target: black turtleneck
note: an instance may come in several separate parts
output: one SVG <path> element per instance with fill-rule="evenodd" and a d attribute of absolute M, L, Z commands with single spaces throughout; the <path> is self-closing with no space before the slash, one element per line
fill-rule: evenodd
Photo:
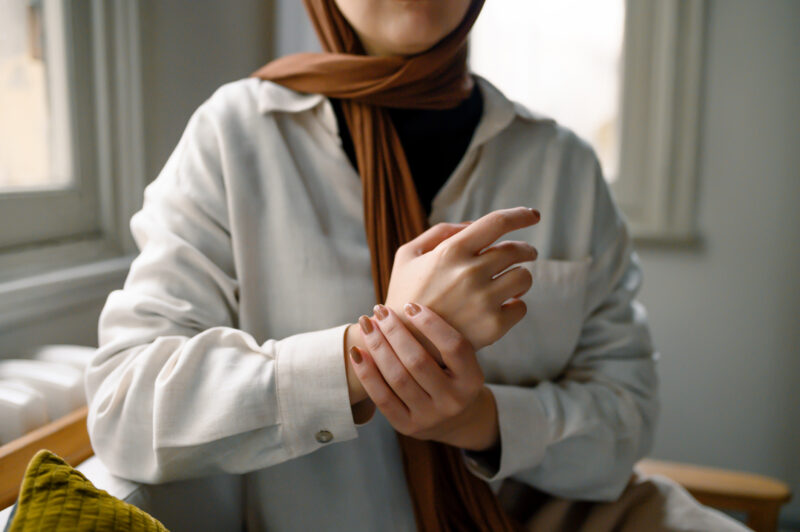
<path fill-rule="evenodd" d="M 483 112 L 483 102 L 479 87 L 476 82 L 470 96 L 454 108 L 438 110 L 387 108 L 393 124 L 397 131 L 411 171 L 420 200 L 427 215 L 430 214 L 432 200 L 440 188 L 448 179 L 464 155 Z M 330 98 L 336 117 L 343 147 L 354 168 L 358 170 L 352 139 L 343 114 L 340 99 Z"/>

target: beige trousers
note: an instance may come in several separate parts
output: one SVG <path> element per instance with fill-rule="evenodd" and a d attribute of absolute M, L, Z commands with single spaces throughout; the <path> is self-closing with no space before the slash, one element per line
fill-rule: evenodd
<path fill-rule="evenodd" d="M 669 479 L 659 476 L 646 476 L 635 472 L 628 485 L 618 500 L 604 503 L 568 500 L 550 496 L 520 483 L 506 481 L 498 495 L 502 503 L 519 523 L 523 523 L 523 529 L 532 532 L 651 532 L 711 532 L 734 531 L 738 532 L 750 530 L 739 522 L 714 509 L 701 505 L 683 488 Z"/>

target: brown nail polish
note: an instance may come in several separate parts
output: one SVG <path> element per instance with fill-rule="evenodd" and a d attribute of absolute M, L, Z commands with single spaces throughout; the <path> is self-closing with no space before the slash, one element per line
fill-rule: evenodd
<path fill-rule="evenodd" d="M 408 302 L 404 307 L 405 312 L 410 316 L 413 316 L 419 313 L 421 309 L 418 305 L 412 302 Z"/>
<path fill-rule="evenodd" d="M 361 328 L 363 334 L 369 334 L 373 331 L 373 326 L 371 322 L 367 316 L 362 315 L 359 319 L 359 324 Z"/>
<path fill-rule="evenodd" d="M 373 309 L 374 312 L 378 319 L 381 320 L 385 319 L 388 315 L 388 312 L 384 306 L 380 304 L 376 304 Z"/>
<path fill-rule="evenodd" d="M 539 211 L 535 209 L 531 208 L 530 207 L 530 211 L 536 216 L 537 220 L 541 219 L 541 216 Z"/>
<path fill-rule="evenodd" d="M 356 346 L 352 346 L 350 349 L 350 354 L 352 359 L 354 363 L 359 364 L 362 362 L 362 358 Z"/>

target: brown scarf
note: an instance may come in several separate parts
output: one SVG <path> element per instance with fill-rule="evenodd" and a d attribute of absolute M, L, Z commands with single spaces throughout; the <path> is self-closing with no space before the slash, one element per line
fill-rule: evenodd
<path fill-rule="evenodd" d="M 362 181 L 365 228 L 372 259 L 372 274 L 377 302 L 385 302 L 395 252 L 398 247 L 423 232 L 428 226 L 401 143 L 385 107 L 439 109 L 454 107 L 469 96 L 474 84 L 467 67 L 467 36 L 485 1 L 473 0 L 461 24 L 427 52 L 410 56 L 375 57 L 366 55 L 356 34 L 332 0 L 303 0 L 326 53 L 302 53 L 276 59 L 252 74 L 301 92 L 316 93 L 342 99 L 342 107 L 354 144 L 357 163 Z M 467 471 L 459 450 L 443 444 L 418 440 L 398 434 L 403 453 L 405 474 L 414 506 L 417 526 L 421 532 L 456 531 L 506 531 L 514 529 L 488 485 Z"/>

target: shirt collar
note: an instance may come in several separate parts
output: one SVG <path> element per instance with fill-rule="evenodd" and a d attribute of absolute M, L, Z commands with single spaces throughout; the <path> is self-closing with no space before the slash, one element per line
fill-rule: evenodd
<path fill-rule="evenodd" d="M 473 75 L 482 92 L 484 111 L 470 143 L 470 147 L 478 146 L 497 134 L 510 124 L 515 117 L 533 121 L 544 120 L 550 120 L 532 112 L 520 104 L 510 100 L 488 80 L 477 74 Z M 319 106 L 327 103 L 330 108 L 330 103 L 324 95 L 315 93 L 302 93 L 270 81 L 261 81 L 258 102 L 258 108 L 261 113 L 277 112 L 296 113 L 314 109 Z M 337 126 L 335 116 L 331 108 L 327 112 L 319 113 L 327 130 L 337 132 Z"/>

